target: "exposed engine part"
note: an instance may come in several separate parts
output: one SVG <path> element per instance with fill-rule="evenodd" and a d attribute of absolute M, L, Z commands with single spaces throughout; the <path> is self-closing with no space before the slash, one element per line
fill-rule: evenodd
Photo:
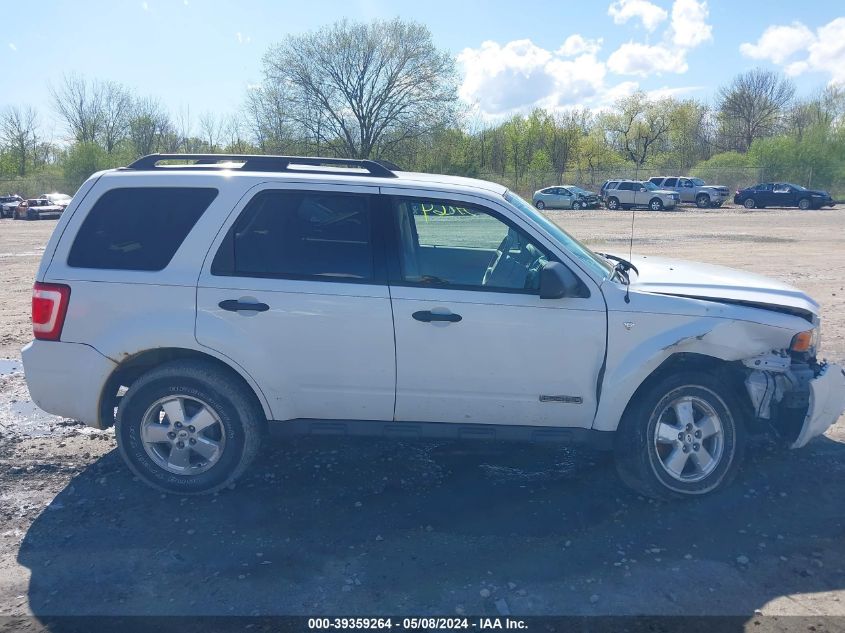
<path fill-rule="evenodd" d="M 772 404 L 780 403 L 786 394 L 792 391 L 796 385 L 789 372 L 780 372 L 755 370 L 750 372 L 745 381 L 745 385 L 754 408 L 755 417 L 767 420 L 771 418 L 771 410 Z"/>

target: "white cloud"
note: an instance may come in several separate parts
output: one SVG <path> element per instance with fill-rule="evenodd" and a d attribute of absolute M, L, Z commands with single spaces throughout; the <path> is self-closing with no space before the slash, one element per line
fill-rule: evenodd
<path fill-rule="evenodd" d="M 688 0 L 675 0 L 672 7 L 671 26 L 672 40 L 675 45 L 687 48 L 693 48 L 712 39 L 712 26 L 707 21 L 709 10 L 706 1 Z"/>
<path fill-rule="evenodd" d="M 647 98 L 655 100 L 667 98 L 672 98 L 684 95 L 704 89 L 704 86 L 683 86 L 675 87 L 663 86 L 663 87 L 646 92 Z"/>
<path fill-rule="evenodd" d="M 595 54 L 600 50 L 603 42 L 602 37 L 594 40 L 585 38 L 579 34 L 573 34 L 566 38 L 562 46 L 556 52 L 557 55 L 564 57 L 572 57 L 582 53 Z"/>
<path fill-rule="evenodd" d="M 147 2 L 143 2 L 142 1 L 141 6 L 144 11 L 148 11 L 149 10 L 149 6 Z"/>
<path fill-rule="evenodd" d="M 792 25 L 780 26 L 771 26 L 766 29 L 755 44 L 745 42 L 740 45 L 740 52 L 747 57 L 760 60 L 769 60 L 776 64 L 782 64 L 796 53 L 807 48 L 808 44 L 813 41 L 815 37 L 812 31 L 805 25 L 796 21 Z"/>
<path fill-rule="evenodd" d="M 608 7 L 608 13 L 616 24 L 624 24 L 633 19 L 639 19 L 644 27 L 649 31 L 653 31 L 659 24 L 667 19 L 668 15 L 667 11 L 660 7 L 646 0 L 616 0 Z"/>
<path fill-rule="evenodd" d="M 8 46 L 13 52 L 17 52 L 17 46 L 13 43 L 9 43 Z"/>
<path fill-rule="evenodd" d="M 671 49 L 662 45 L 651 45 L 633 42 L 622 44 L 607 60 L 607 68 L 617 74 L 645 77 L 654 74 L 674 73 L 678 74 L 686 72 L 688 68 L 685 58 L 686 50 L 682 48 Z"/>
<path fill-rule="evenodd" d="M 742 54 L 755 59 L 766 60 L 778 65 L 785 65 L 785 71 L 792 76 L 808 72 L 819 72 L 830 74 L 830 83 L 845 84 L 845 17 L 839 17 L 813 31 L 798 21 L 786 26 L 769 26 L 755 44 L 745 42 L 739 47 Z M 793 59 L 803 52 L 804 56 L 798 59 Z"/>
<path fill-rule="evenodd" d="M 482 114 L 491 117 L 502 116 L 534 107 L 561 108 L 593 102 L 602 98 L 607 89 L 604 82 L 606 71 L 604 63 L 598 60 L 593 52 L 585 52 L 569 59 L 561 51 L 571 52 L 579 48 L 569 38 L 570 45 L 553 52 L 537 46 L 528 39 L 513 41 L 503 45 L 493 41 L 485 41 L 478 49 L 468 48 L 459 53 L 458 60 L 464 71 L 464 80 L 460 89 L 460 96 L 469 103 L 477 103 Z"/>
<path fill-rule="evenodd" d="M 240 31 L 235 34 L 237 40 L 239 44 L 248 44 L 251 42 L 251 38 L 252 37 L 243 35 Z"/>
<path fill-rule="evenodd" d="M 669 73 L 680 74 L 689 70 L 686 58 L 689 51 L 712 38 L 712 27 L 707 21 L 710 14 L 705 0 L 675 0 L 672 6 L 670 25 L 663 31 L 661 40 L 654 44 L 630 41 L 623 44 L 610 55 L 607 61 L 607 66 L 610 71 L 617 74 L 645 77 Z M 610 5 L 609 12 L 612 12 L 617 3 Z"/>

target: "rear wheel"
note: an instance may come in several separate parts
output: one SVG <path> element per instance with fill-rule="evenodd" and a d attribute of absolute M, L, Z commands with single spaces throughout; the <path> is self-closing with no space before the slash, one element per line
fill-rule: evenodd
<path fill-rule="evenodd" d="M 753 209 L 757 207 L 756 202 L 753 198 L 747 198 L 743 203 L 744 207 L 747 209 Z"/>
<path fill-rule="evenodd" d="M 696 198 L 696 203 L 699 208 L 707 208 L 711 206 L 711 201 L 709 196 L 705 194 L 699 194 Z"/>
<path fill-rule="evenodd" d="M 538 210 L 542 210 L 545 208 L 545 204 L 542 200 L 538 200 L 535 204 L 535 205 Z"/>
<path fill-rule="evenodd" d="M 229 485 L 245 470 L 257 454 L 266 424 L 263 411 L 253 395 L 232 376 L 211 363 L 199 361 L 175 361 L 151 370 L 133 383 L 121 401 L 117 414 L 115 427 L 119 451 L 131 470 L 146 483 L 162 491 L 186 494 L 210 493 Z"/>
<path fill-rule="evenodd" d="M 615 197 L 608 197 L 606 204 L 607 208 L 611 210 L 616 210 L 620 208 L 619 200 Z"/>
<path fill-rule="evenodd" d="M 615 445 L 618 473 L 628 486 L 649 497 L 661 499 L 691 497 L 708 493 L 727 485 L 737 473 L 742 457 L 745 437 L 744 428 L 738 417 L 740 409 L 734 395 L 720 380 L 705 372 L 685 372 L 659 379 L 629 405 L 617 430 Z"/>

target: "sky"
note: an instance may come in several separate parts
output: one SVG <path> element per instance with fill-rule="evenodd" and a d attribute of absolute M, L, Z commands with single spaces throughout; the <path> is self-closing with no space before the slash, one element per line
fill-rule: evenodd
<path fill-rule="evenodd" d="M 656 96 L 694 97 L 711 102 L 715 91 L 739 72 L 758 66 L 782 71 L 791 77 L 801 94 L 809 94 L 830 83 L 845 83 L 845 0 L 485 0 L 347 0 L 343 1 L 227 0 L 0 0 L 0 104 L 34 104 L 42 113 L 43 124 L 59 138 L 64 132 L 51 111 L 48 86 L 57 84 L 65 73 L 79 73 L 89 78 L 120 81 L 142 95 L 159 99 L 175 115 L 188 113 L 194 121 L 207 110 L 227 115 L 238 111 L 248 92 L 261 84 L 261 56 L 287 34 L 305 32 L 345 17 L 356 20 L 387 19 L 397 16 L 427 24 L 436 45 L 456 56 L 461 77 L 460 95 L 484 117 L 493 120 L 536 107 L 599 109 L 638 89 Z"/>

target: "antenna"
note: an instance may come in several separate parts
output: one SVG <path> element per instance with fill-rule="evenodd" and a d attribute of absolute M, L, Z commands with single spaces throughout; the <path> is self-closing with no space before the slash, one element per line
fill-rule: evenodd
<path fill-rule="evenodd" d="M 632 254 L 634 234 L 635 208 L 632 204 L 631 209 L 632 218 L 631 216 L 631 230 L 629 244 L 629 256 L 628 261 L 630 262 L 632 259 Z M 626 286 L 626 292 L 624 298 L 625 304 L 630 303 L 630 275 L 628 278 L 628 282 Z"/>

